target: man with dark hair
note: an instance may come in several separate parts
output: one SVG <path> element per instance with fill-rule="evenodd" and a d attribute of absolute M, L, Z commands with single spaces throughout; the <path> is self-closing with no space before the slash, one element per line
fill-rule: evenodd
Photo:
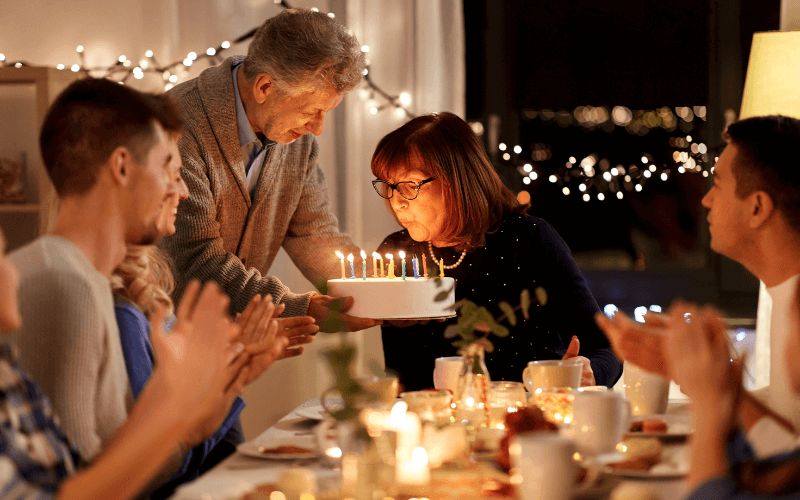
<path fill-rule="evenodd" d="M 336 217 L 330 212 L 330 201 L 322 172 L 318 165 L 318 146 L 314 136 L 323 133 L 325 117 L 361 80 L 366 61 L 353 32 L 321 12 L 289 9 L 266 21 L 255 34 L 246 58 L 231 57 L 192 80 L 176 86 L 170 93 L 181 102 L 187 131 L 178 142 L 184 167 L 182 173 L 191 195 L 178 209 L 177 233 L 162 240 L 161 246 L 172 256 L 176 266 L 176 297 L 180 296 L 189 279 L 216 280 L 231 298 L 231 312 L 241 312 L 255 294 L 271 294 L 276 302 L 286 304 L 285 316 L 311 315 L 319 321 L 329 315 L 331 296 L 293 293 L 275 277 L 266 275 L 282 245 L 306 278 L 316 284 L 336 276 L 337 266 L 334 251 L 358 253 L 349 237 L 338 230 Z M 377 321 L 360 319 L 341 315 L 350 330 L 359 330 L 376 325 Z"/>
<path fill-rule="evenodd" d="M 729 143 L 714 166 L 714 184 L 701 202 L 709 211 L 708 218 L 712 249 L 742 264 L 765 284 L 773 301 L 770 332 L 771 354 L 770 384 L 767 398 L 770 410 L 745 391 L 739 405 L 739 418 L 757 455 L 764 457 L 796 445 L 791 433 L 800 426 L 800 402 L 792 393 L 786 367 L 785 344 L 790 328 L 790 312 L 800 276 L 800 176 L 796 148 L 800 141 L 800 120 L 781 116 L 765 116 L 745 119 L 730 125 L 724 136 Z M 648 370 L 670 376 L 664 346 L 665 324 L 640 325 L 621 315 L 611 320 L 599 314 L 596 319 L 605 331 L 618 355 Z"/>
<path fill-rule="evenodd" d="M 61 428 L 86 462 L 94 460 L 131 413 L 133 402 L 108 277 L 125 256 L 129 244 L 152 244 L 160 233 L 157 226 L 165 198 L 180 189 L 175 170 L 179 165 L 176 137 L 182 126 L 176 105 L 167 95 L 148 95 L 107 80 L 85 79 L 73 83 L 54 101 L 45 118 L 40 135 L 40 146 L 45 166 L 59 196 L 59 212 L 52 232 L 10 254 L 9 259 L 19 271 L 19 298 L 22 326 L 12 339 L 32 379 L 41 386 L 61 420 Z M 166 480 L 182 459 L 187 446 L 194 446 L 220 425 L 239 389 L 217 405 L 226 412 L 217 411 L 185 436 L 175 436 L 175 448 L 159 482 Z M 248 357 L 242 356 L 230 366 L 228 385 L 243 385 L 236 379 Z"/>

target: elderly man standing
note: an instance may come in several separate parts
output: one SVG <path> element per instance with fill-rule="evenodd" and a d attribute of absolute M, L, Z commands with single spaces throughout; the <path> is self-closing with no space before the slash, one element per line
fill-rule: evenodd
<path fill-rule="evenodd" d="M 232 57 L 170 91 L 182 106 L 186 130 L 179 143 L 184 178 L 191 195 L 178 209 L 177 234 L 163 239 L 160 245 L 175 259 L 177 284 L 175 293 L 179 298 L 190 279 L 216 280 L 231 298 L 231 312 L 240 312 L 255 294 L 271 294 L 275 301 L 286 305 L 284 316 L 310 315 L 321 321 L 330 313 L 332 297 L 312 293 L 294 294 L 276 278 L 267 274 L 282 245 L 307 279 L 316 284 L 336 275 L 335 250 L 358 253 L 348 236 L 339 232 L 322 173 L 317 163 L 319 150 L 315 136 L 322 134 L 326 114 L 340 103 L 344 94 L 360 83 L 366 60 L 352 31 L 320 12 L 290 9 L 266 21 L 256 33 L 246 57 Z M 349 330 L 362 330 L 380 323 L 341 315 Z"/>

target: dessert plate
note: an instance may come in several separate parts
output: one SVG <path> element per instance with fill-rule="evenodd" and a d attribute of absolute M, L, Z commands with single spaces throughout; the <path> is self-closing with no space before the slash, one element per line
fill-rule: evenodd
<path fill-rule="evenodd" d="M 315 458 L 320 455 L 316 450 L 316 446 L 312 440 L 305 439 L 303 440 L 282 440 L 260 441 L 256 440 L 243 443 L 237 446 L 237 451 L 245 455 L 258 458 L 286 460 Z"/>
<path fill-rule="evenodd" d="M 687 439 L 693 432 L 690 415 L 664 414 L 653 414 L 651 415 L 636 415 L 631 417 L 632 422 L 654 419 L 663 420 L 667 425 L 667 430 L 664 432 L 654 432 L 634 431 L 625 433 L 624 437 L 651 437 L 663 439 Z"/>
<path fill-rule="evenodd" d="M 312 420 L 322 420 L 328 416 L 328 413 L 322 405 L 319 399 L 310 399 L 298 407 L 292 412 L 297 416 Z M 328 398 L 326 401 L 327 406 L 332 409 L 341 409 L 344 405 L 342 398 Z"/>

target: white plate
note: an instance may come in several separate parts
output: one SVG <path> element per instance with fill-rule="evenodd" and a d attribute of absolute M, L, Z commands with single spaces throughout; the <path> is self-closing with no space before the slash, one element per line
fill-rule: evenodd
<path fill-rule="evenodd" d="M 662 462 L 655 465 L 648 470 L 628 469 L 621 469 L 605 466 L 601 469 L 603 473 L 614 476 L 627 477 L 661 479 L 680 478 L 688 475 L 688 466 L 684 465 L 678 465 L 670 463 Z"/>
<path fill-rule="evenodd" d="M 623 437 L 643 437 L 666 438 L 688 438 L 693 432 L 690 415 L 664 414 L 654 414 L 650 415 L 635 415 L 631 416 L 631 422 L 653 419 L 663 420 L 668 425 L 667 432 L 627 432 Z"/>
<path fill-rule="evenodd" d="M 260 442 L 255 441 L 247 442 L 241 444 L 237 446 L 237 450 L 245 455 L 259 458 L 288 460 L 316 458 L 320 455 L 316 450 L 316 446 L 309 440 L 304 440 L 300 442 L 295 441 L 291 442 L 285 441 Z M 304 453 L 274 453 L 261 451 L 265 449 L 272 449 L 280 446 L 295 446 L 310 449 L 311 451 Z"/>
<path fill-rule="evenodd" d="M 328 416 L 328 412 L 322 406 L 319 399 L 311 399 L 295 409 L 293 413 L 299 417 L 314 420 L 322 420 Z M 334 410 L 341 409 L 343 406 L 343 400 L 340 398 L 327 398 L 326 401 L 329 407 Z"/>

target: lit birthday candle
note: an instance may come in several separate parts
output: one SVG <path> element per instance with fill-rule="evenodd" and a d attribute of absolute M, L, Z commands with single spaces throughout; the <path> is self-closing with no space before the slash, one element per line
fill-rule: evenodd
<path fill-rule="evenodd" d="M 354 257 L 352 253 L 350 254 L 349 254 L 347 258 L 350 264 L 351 275 L 351 279 L 355 279 L 354 268 L 354 263 L 353 265 L 354 259 Z"/>
<path fill-rule="evenodd" d="M 439 275 L 440 277 L 444 277 L 444 269 L 443 258 L 440 258 L 439 267 Z"/>
<path fill-rule="evenodd" d="M 344 258 L 345 258 L 343 254 L 339 251 L 335 251 L 336 255 L 341 259 L 341 265 L 342 279 L 346 279 L 345 269 Z"/>
<path fill-rule="evenodd" d="M 415 255 L 412 259 L 412 265 L 415 279 L 419 279 L 418 260 L 417 256 Z"/>
<path fill-rule="evenodd" d="M 366 254 L 364 250 L 361 250 L 360 255 L 361 253 L 362 261 L 362 279 L 366 281 L 367 276 L 366 275 Z"/>
<path fill-rule="evenodd" d="M 426 257 L 424 253 L 422 255 L 422 262 L 424 277 L 428 278 L 428 272 L 427 270 Z"/>
<path fill-rule="evenodd" d="M 377 266 L 377 258 L 380 258 L 380 254 L 376 253 L 378 252 L 373 252 L 372 256 L 373 258 L 373 278 L 377 278 L 378 277 Z"/>
<path fill-rule="evenodd" d="M 390 279 L 395 279 L 394 270 L 393 254 L 386 254 L 386 258 L 389 259 L 387 278 Z"/>
<path fill-rule="evenodd" d="M 399 254 L 402 264 L 401 263 L 402 269 L 402 279 L 405 280 L 406 278 L 406 269 L 405 256 L 405 252 L 401 251 L 400 250 Z"/>

